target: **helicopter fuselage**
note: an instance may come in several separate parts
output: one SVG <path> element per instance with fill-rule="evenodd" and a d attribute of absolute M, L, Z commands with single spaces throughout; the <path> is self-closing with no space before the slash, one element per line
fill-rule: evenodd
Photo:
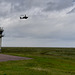
<path fill-rule="evenodd" d="M 19 18 L 21 19 L 25 19 L 29 18 L 25 15 L 25 16 Z"/>

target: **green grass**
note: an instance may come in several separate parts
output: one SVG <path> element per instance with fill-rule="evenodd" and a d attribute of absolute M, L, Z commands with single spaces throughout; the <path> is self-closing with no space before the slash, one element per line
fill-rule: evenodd
<path fill-rule="evenodd" d="M 34 47 L 3 47 L 2 50 L 2 54 L 17 55 L 15 56 L 29 57 L 34 59 L 27 60 L 11 61 L 4 62 L 0 62 L 0 75 L 75 75 L 75 48 L 42 48 L 38 47 L 40 48 Z"/>

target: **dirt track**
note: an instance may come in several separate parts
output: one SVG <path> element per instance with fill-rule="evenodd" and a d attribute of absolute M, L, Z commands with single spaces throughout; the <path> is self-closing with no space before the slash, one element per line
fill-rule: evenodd
<path fill-rule="evenodd" d="M 10 55 L 0 54 L 0 62 L 5 61 L 18 60 L 24 60 L 33 59 L 31 58 L 24 57 L 14 56 Z"/>

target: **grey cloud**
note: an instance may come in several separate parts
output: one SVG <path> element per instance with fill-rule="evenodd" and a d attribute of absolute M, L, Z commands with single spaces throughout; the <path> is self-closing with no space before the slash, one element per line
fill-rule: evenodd
<path fill-rule="evenodd" d="M 11 12 L 19 12 L 23 11 L 21 12 L 31 9 L 31 7 L 39 7 L 44 5 L 46 3 L 44 2 L 48 2 L 44 0 L 45 1 L 35 0 L 3 0 L 3 2 L 6 2 L 11 4 Z"/>
<path fill-rule="evenodd" d="M 19 13 L 24 12 L 27 10 L 29 10 L 31 8 L 32 0 L 0 0 L 0 17 L 3 17 L 15 14 L 15 13 Z"/>
<path fill-rule="evenodd" d="M 6 2 L 0 2 L 0 18 L 5 16 L 9 14 L 10 13 L 11 5 Z"/>
<path fill-rule="evenodd" d="M 53 10 L 57 11 L 65 9 L 72 6 L 73 4 L 73 0 L 58 0 L 56 1 L 51 1 L 47 3 L 47 7 L 43 10 L 46 11 L 55 11 Z"/>
<path fill-rule="evenodd" d="M 48 1 L 44 0 L 43 1 L 37 0 L 0 0 L 0 16 L 3 17 L 17 14 L 22 14 L 20 13 L 25 14 L 26 12 L 27 11 L 28 11 L 32 9 L 32 8 L 39 8 L 37 7 L 42 8 L 43 8 Z M 31 10 L 33 11 L 35 9 Z"/>
<path fill-rule="evenodd" d="M 75 26 L 75 21 L 73 20 L 75 20 L 74 16 L 75 16 L 74 14 L 68 15 L 67 15 L 65 11 L 57 12 L 56 11 L 57 11 L 62 10 L 67 8 L 73 5 L 73 4 L 72 0 L 63 0 L 65 1 L 61 0 L 0 0 L 1 1 L 0 4 L 1 8 L 0 9 L 4 9 L 4 10 L 0 12 L 0 17 L 3 16 L 2 20 L 1 18 L 0 21 L 0 25 L 2 24 L 4 28 L 5 32 L 5 37 L 3 38 L 7 39 L 6 38 L 8 39 L 3 41 L 5 41 L 4 44 L 7 42 L 8 42 L 10 46 L 11 43 L 11 47 L 13 44 L 13 46 L 18 44 L 23 42 L 24 43 L 20 46 L 24 45 L 23 46 L 25 45 L 28 46 L 54 46 L 58 44 L 58 46 L 64 44 L 65 44 L 66 41 L 71 41 L 75 40 L 75 28 L 74 30 Z M 18 15 L 26 12 L 26 11 L 31 13 L 31 14 L 27 20 L 20 20 Z M 51 12 L 44 12 L 47 11 L 55 11 L 53 10 L 57 10 L 54 12 L 50 13 Z M 43 12 L 41 9 L 41 8 L 45 10 Z M 4 18 L 6 17 L 3 15 L 7 15 L 8 17 Z M 1 4 L 4 3 L 3 5 Z M 16 15 L 18 16 L 13 16 Z M 62 42 L 65 41 L 64 43 Z M 10 16 L 11 14 L 11 18 Z"/>
<path fill-rule="evenodd" d="M 29 10 L 27 9 L 31 8 L 32 0 L 8 0 L 8 3 L 11 3 L 11 13 L 15 12 L 19 12 Z"/>
<path fill-rule="evenodd" d="M 72 1 L 75 2 L 75 0 Z"/>
<path fill-rule="evenodd" d="M 67 13 L 67 14 L 74 13 L 75 13 L 75 8 L 72 9 L 72 10 Z"/>

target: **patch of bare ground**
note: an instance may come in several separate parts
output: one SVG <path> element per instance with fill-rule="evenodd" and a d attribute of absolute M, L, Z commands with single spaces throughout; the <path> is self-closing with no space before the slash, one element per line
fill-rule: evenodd
<path fill-rule="evenodd" d="M 14 56 L 10 55 L 0 54 L 0 62 L 6 61 L 17 60 L 26 60 L 31 59 L 33 58 L 24 57 Z"/>

